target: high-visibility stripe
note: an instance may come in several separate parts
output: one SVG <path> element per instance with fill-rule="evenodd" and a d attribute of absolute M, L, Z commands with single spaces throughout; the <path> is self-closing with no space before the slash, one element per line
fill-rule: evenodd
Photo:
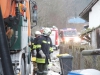
<path fill-rule="evenodd" d="M 53 48 L 51 46 L 49 50 L 51 52 L 53 52 Z"/>
<path fill-rule="evenodd" d="M 46 41 L 42 41 L 44 43 L 48 43 Z"/>
<path fill-rule="evenodd" d="M 36 62 L 39 63 L 45 63 L 45 58 L 36 58 Z"/>
<path fill-rule="evenodd" d="M 50 42 L 47 43 L 50 44 Z"/>
<path fill-rule="evenodd" d="M 36 48 L 41 48 L 41 45 L 36 45 Z"/>
<path fill-rule="evenodd" d="M 36 45 L 33 45 L 33 49 L 36 49 Z"/>
<path fill-rule="evenodd" d="M 34 43 L 31 44 L 34 45 Z"/>
<path fill-rule="evenodd" d="M 50 42 L 44 41 L 41 42 L 50 44 Z"/>

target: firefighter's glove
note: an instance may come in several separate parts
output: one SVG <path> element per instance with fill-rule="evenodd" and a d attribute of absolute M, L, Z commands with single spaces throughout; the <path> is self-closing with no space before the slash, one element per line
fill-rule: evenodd
<path fill-rule="evenodd" d="M 40 54 L 42 58 L 46 58 L 46 57 L 42 50 L 40 50 L 39 53 Z"/>
<path fill-rule="evenodd" d="M 50 47 L 49 52 L 50 54 L 54 52 L 52 51 L 54 51 L 52 47 Z"/>

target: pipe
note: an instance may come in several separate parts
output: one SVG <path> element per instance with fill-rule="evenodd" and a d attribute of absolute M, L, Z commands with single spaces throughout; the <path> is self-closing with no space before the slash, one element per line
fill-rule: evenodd
<path fill-rule="evenodd" d="M 84 50 L 82 51 L 82 55 L 86 56 L 91 55 L 100 55 L 100 49 L 96 49 L 92 50 Z"/>
<path fill-rule="evenodd" d="M 8 43 L 7 40 L 5 32 L 6 34 L 5 29 L 5 27 L 2 15 L 1 8 L 0 6 L 0 49 L 1 61 L 4 75 L 14 75 L 12 64 L 10 54 L 9 50 L 10 51 L 8 47 Z"/>

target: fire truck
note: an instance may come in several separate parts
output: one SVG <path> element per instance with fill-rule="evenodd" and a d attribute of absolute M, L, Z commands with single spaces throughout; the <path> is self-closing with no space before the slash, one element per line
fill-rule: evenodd
<path fill-rule="evenodd" d="M 51 41 L 52 39 L 53 49 L 57 50 L 59 47 L 60 42 L 59 37 L 59 32 L 57 27 L 53 26 L 51 29 L 52 31 L 50 35 Z"/>
<path fill-rule="evenodd" d="M 36 13 L 37 9 L 36 8 L 36 2 L 29 0 L 31 1 L 27 0 L 0 0 L 0 74 L 3 75 L 29 75 L 31 70 L 30 55 L 30 49 L 29 44 L 30 46 L 31 29 L 31 19 L 30 14 L 31 16 L 31 12 L 30 10 L 32 9 L 33 19 L 34 24 L 36 21 L 37 23 Z M 30 3 L 32 4 L 32 8 L 31 8 L 30 7 Z M 35 13 L 35 17 L 34 15 Z"/>
<path fill-rule="evenodd" d="M 67 28 L 63 29 L 60 29 L 60 42 L 67 45 L 67 46 L 72 47 L 74 45 L 75 46 L 80 44 L 81 43 L 81 39 L 78 34 L 78 32 L 76 28 Z"/>

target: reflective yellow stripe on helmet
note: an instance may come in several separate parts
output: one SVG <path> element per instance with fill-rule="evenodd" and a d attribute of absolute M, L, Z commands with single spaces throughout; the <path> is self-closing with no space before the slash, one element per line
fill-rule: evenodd
<path fill-rule="evenodd" d="M 53 48 L 51 46 L 49 50 L 51 52 L 53 52 Z"/>
<path fill-rule="evenodd" d="M 45 58 L 36 58 L 36 62 L 39 63 L 45 63 Z"/>
<path fill-rule="evenodd" d="M 41 48 L 41 45 L 36 45 L 36 48 Z"/>

